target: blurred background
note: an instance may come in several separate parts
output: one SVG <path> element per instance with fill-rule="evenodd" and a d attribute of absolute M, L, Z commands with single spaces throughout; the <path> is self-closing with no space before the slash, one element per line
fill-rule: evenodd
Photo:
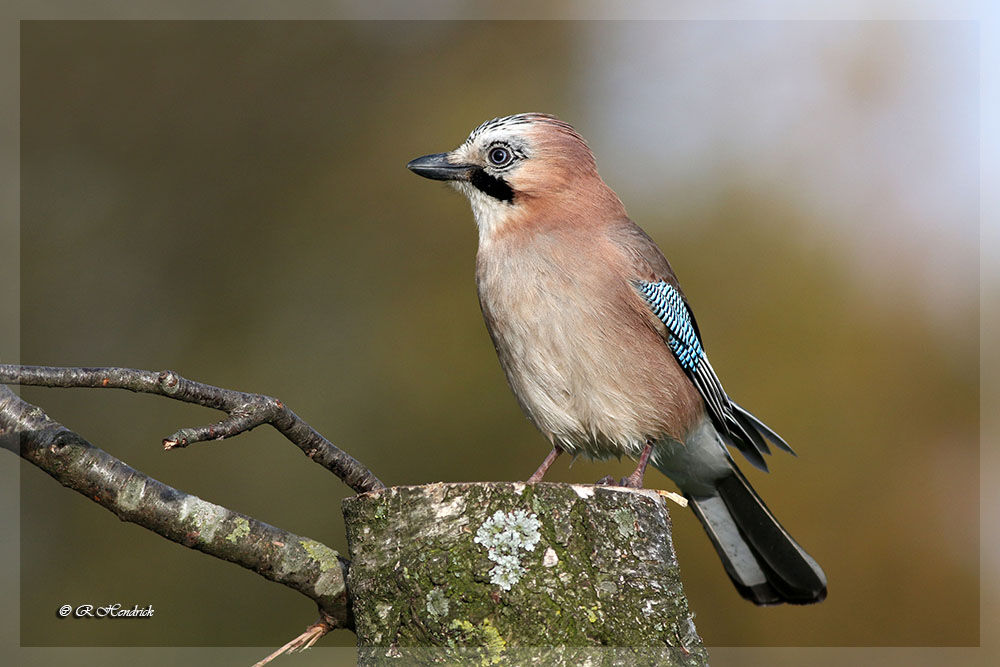
<path fill-rule="evenodd" d="M 698 318 L 710 356 L 729 393 L 782 434 L 800 455 L 772 457 L 770 476 L 743 468 L 780 520 L 827 570 L 830 597 L 819 606 L 756 609 L 737 596 L 693 514 L 674 507 L 675 545 L 698 629 L 708 646 L 977 646 L 980 588 L 999 585 L 979 578 L 979 31 L 973 22 L 358 22 L 25 22 L 21 31 L 21 362 L 28 364 L 168 368 L 211 384 L 278 396 L 323 434 L 366 464 L 387 484 L 525 479 L 549 449 L 512 399 L 482 322 L 473 279 L 476 232 L 465 198 L 404 169 L 414 156 L 451 149 L 486 118 L 524 111 L 554 112 L 588 138 L 603 176 L 672 261 Z M 25 646 L 280 646 L 314 618 L 313 604 L 291 591 L 128 524 L 22 462 L 21 482 L 20 641 Z M 178 428 L 217 420 L 211 411 L 126 392 L 24 388 L 23 397 L 122 460 L 168 484 L 347 552 L 339 503 L 351 491 L 270 429 L 165 454 L 159 440 Z M 153 622 L 73 623 L 55 617 L 61 603 L 108 600 L 155 607 Z M 555 465 L 549 480 L 582 482 L 629 472 L 632 463 L 580 461 Z M 323 644 L 352 646 L 353 634 L 338 631 Z M 672 490 L 671 482 L 652 470 L 646 485 Z"/>

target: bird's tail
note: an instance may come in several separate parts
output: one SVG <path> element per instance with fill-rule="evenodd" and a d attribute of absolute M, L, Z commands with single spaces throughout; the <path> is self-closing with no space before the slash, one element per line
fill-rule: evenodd
<path fill-rule="evenodd" d="M 739 470 L 732 464 L 732 473 L 718 480 L 715 485 L 715 493 L 707 495 L 688 495 L 692 508 L 708 534 L 720 557 L 727 573 L 742 596 L 758 605 L 767 605 L 784 603 L 805 604 L 820 602 L 826 597 L 826 577 L 819 565 L 794 540 L 778 522 Z"/>

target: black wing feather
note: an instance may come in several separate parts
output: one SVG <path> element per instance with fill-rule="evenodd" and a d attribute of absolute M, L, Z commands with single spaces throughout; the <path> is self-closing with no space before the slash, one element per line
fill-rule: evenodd
<path fill-rule="evenodd" d="M 757 468 L 767 471 L 763 455 L 771 453 L 767 439 L 782 450 L 794 453 L 784 440 L 757 418 L 729 398 L 703 350 L 697 324 L 686 300 L 677 288 L 665 281 L 657 282 L 635 281 L 636 288 L 654 314 L 667 327 L 667 342 L 685 373 L 689 377 L 704 399 L 709 415 L 719 432 Z"/>

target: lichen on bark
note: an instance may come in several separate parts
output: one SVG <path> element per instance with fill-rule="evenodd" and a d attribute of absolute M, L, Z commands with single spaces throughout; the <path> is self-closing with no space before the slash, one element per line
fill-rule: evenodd
<path fill-rule="evenodd" d="M 349 587 L 360 646 L 398 652 L 408 647 L 477 648 L 476 656 L 490 664 L 525 647 L 641 647 L 656 654 L 655 663 L 706 664 L 706 656 L 684 596 L 670 534 L 670 521 L 665 502 L 654 492 L 617 488 L 558 484 L 476 483 L 391 488 L 346 499 L 344 506 L 351 560 Z M 508 588 L 493 575 L 500 556 L 484 543 L 483 534 L 491 545 L 505 545 L 520 570 Z"/>

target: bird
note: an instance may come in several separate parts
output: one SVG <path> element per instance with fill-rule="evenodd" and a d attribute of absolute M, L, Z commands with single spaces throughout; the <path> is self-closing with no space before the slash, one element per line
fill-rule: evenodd
<path fill-rule="evenodd" d="M 651 237 L 629 218 L 620 199 L 599 175 L 594 155 L 583 137 L 568 123 L 545 113 L 522 113 L 484 121 L 454 150 L 417 157 L 406 167 L 424 178 L 448 182 L 469 199 L 477 228 L 476 283 L 483 317 L 508 383 L 524 413 L 553 447 L 527 483 L 538 483 L 561 453 L 598 459 L 624 456 L 638 460 L 635 470 L 620 485 L 640 489 L 649 463 L 676 483 L 708 535 L 739 595 L 758 605 L 819 603 L 826 597 L 827 579 L 819 565 L 783 528 L 737 466 L 729 450 L 736 449 L 755 467 L 768 470 L 763 455 L 771 453 L 768 443 L 794 455 L 785 440 L 728 396 L 708 359 L 697 322 L 671 266 Z"/>

